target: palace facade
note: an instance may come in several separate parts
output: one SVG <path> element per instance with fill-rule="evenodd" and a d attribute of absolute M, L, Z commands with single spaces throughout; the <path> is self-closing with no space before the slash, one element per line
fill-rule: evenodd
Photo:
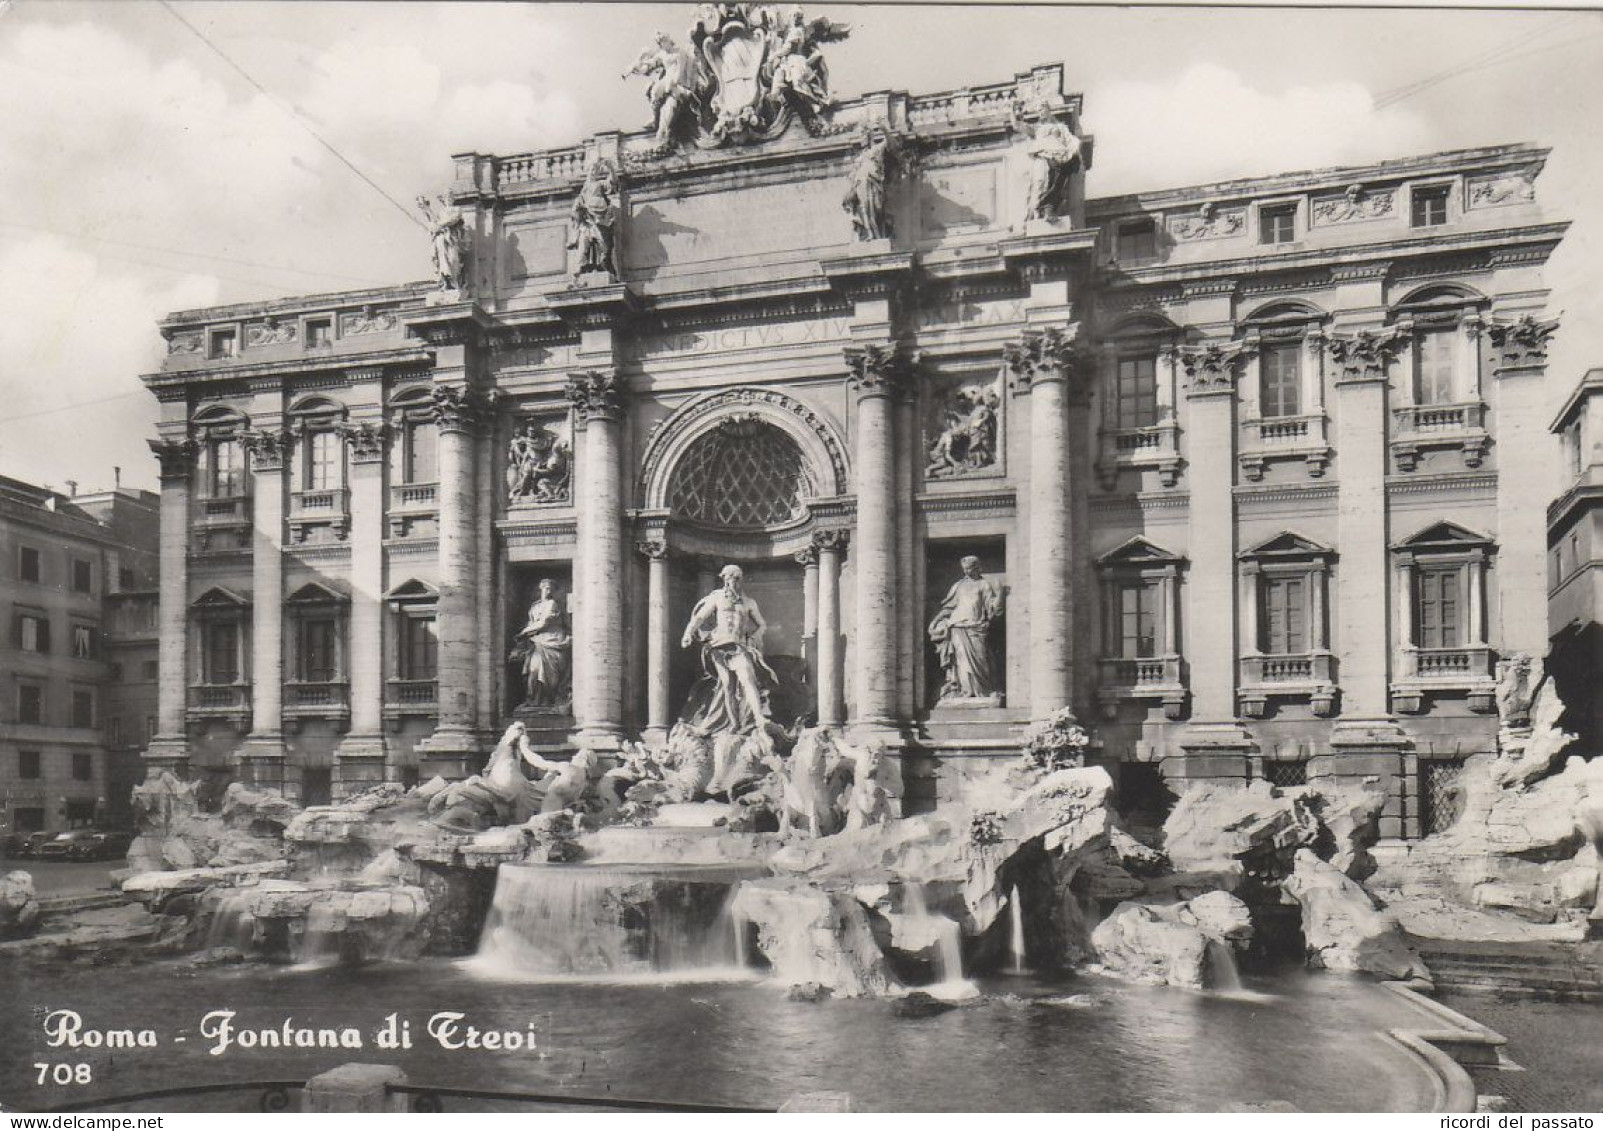
<path fill-rule="evenodd" d="M 1441 822 L 1462 759 L 1494 746 L 1498 660 L 1547 648 L 1544 503 L 1551 490 L 1543 265 L 1567 227 L 1543 214 L 1537 186 L 1546 151 L 1510 145 L 1100 199 L 1084 197 L 1094 148 L 1056 65 L 1002 83 L 924 96 L 882 92 L 738 132 L 721 120 L 687 140 L 666 104 L 654 132 L 599 134 L 568 148 L 509 156 L 458 155 L 448 197 L 432 210 L 440 281 L 180 312 L 163 321 L 167 363 L 144 380 L 161 403 L 162 542 L 159 729 L 148 764 L 272 785 L 311 803 L 376 782 L 475 772 L 508 719 L 520 716 L 547 750 L 661 740 L 681 712 L 702 659 L 681 640 L 692 606 L 734 562 L 764 616 L 776 722 L 805 718 L 883 740 L 898 752 L 908 812 L 960 789 L 969 768 L 1014 751 L 1028 725 L 1072 707 L 1132 804 L 1199 778 L 1380 781 L 1388 791 L 1384 835 L 1413 837 Z M 970 555 L 1002 599 L 989 631 L 990 694 L 941 698 L 945 675 L 928 627 Z M 571 688 L 536 696 L 514 651 L 542 579 L 571 616 Z"/>

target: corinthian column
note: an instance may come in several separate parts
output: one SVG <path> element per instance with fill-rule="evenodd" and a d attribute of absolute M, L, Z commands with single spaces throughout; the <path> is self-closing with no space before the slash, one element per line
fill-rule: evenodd
<path fill-rule="evenodd" d="M 438 548 L 439 594 L 437 608 L 438 642 L 438 714 L 435 732 L 420 745 L 422 773 L 461 777 L 477 768 L 477 676 L 476 549 L 473 524 L 476 512 L 475 439 L 485 416 L 484 400 L 472 391 L 455 385 L 434 386 L 432 409 L 438 432 Z"/>
<path fill-rule="evenodd" d="M 894 402 L 909 387 L 910 362 L 895 343 L 847 348 L 846 357 L 857 406 L 855 465 L 857 505 L 855 599 L 853 638 L 856 671 L 855 724 L 879 731 L 897 728 L 897 594 L 902 591 L 897 563 L 896 482 Z"/>
<path fill-rule="evenodd" d="M 847 531 L 826 529 L 815 532 L 813 540 L 817 555 L 818 584 L 817 607 L 817 713 L 819 726 L 834 727 L 842 723 L 844 714 L 840 632 L 841 627 L 840 571 L 842 554 L 848 542 Z"/>
<path fill-rule="evenodd" d="M 187 653 L 187 555 L 190 524 L 190 476 L 197 449 L 194 441 L 187 439 L 156 439 L 148 442 L 159 462 L 161 490 L 160 519 L 160 572 L 158 622 L 158 731 L 143 754 L 149 774 L 168 770 L 183 778 L 187 773 L 188 752 L 186 737 Z"/>
<path fill-rule="evenodd" d="M 1072 545 L 1072 494 L 1082 486 L 1073 482 L 1068 405 L 1083 394 L 1082 362 L 1075 342 L 1076 324 L 1064 331 L 1055 328 L 1026 332 L 1019 341 L 1004 346 L 1004 358 L 1017 387 L 1028 392 L 1030 423 L 1029 493 L 1027 510 L 1029 619 L 1030 715 L 1038 722 L 1072 703 L 1074 689 L 1072 579 L 1074 553 L 1084 551 Z"/>
<path fill-rule="evenodd" d="M 576 472 L 578 565 L 575 590 L 578 599 L 575 620 L 573 703 L 580 746 L 601 749 L 616 749 L 623 732 L 623 677 L 625 668 L 623 586 L 625 567 L 622 458 L 623 381 L 614 370 L 593 370 L 570 375 L 567 390 L 580 434 Z"/>
<path fill-rule="evenodd" d="M 344 432 L 349 458 L 351 584 L 346 676 L 349 682 L 350 731 L 337 750 L 336 795 L 344 796 L 385 780 L 386 745 L 382 729 L 383 667 L 382 597 L 383 589 L 383 463 L 385 452 L 385 432 L 383 424 L 364 423 L 347 425 Z"/>
<path fill-rule="evenodd" d="M 648 561 L 647 695 L 647 724 L 643 737 L 650 745 L 666 740 L 671 715 L 669 675 L 672 627 L 669 622 L 669 552 L 666 543 L 660 540 L 650 540 L 637 543 L 637 549 Z"/>

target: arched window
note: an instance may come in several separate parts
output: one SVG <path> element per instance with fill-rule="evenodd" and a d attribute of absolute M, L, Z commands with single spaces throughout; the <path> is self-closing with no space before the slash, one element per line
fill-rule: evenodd
<path fill-rule="evenodd" d="M 192 422 L 200 445 L 197 459 L 198 495 L 204 499 L 223 500 L 241 498 L 248 494 L 247 464 L 239 435 L 246 427 L 245 417 L 237 410 L 227 406 L 214 405 L 196 414 Z"/>
<path fill-rule="evenodd" d="M 1398 471 L 1413 471 L 1435 450 L 1458 449 L 1465 467 L 1479 467 L 1489 445 L 1481 396 L 1481 361 L 1479 341 L 1483 322 L 1481 314 L 1487 300 L 1462 286 L 1439 284 L 1415 290 L 1393 306 L 1393 325 L 1407 336 L 1407 346 L 1398 353 L 1401 364 L 1392 376 L 1397 402 L 1393 412 L 1392 452 Z"/>
<path fill-rule="evenodd" d="M 1240 465 L 1246 479 L 1262 480 L 1271 462 L 1282 459 L 1304 460 L 1309 477 L 1321 477 L 1330 458 L 1324 409 L 1323 335 L 1321 329 L 1326 314 L 1305 302 L 1277 302 L 1254 312 L 1242 321 L 1243 339 L 1248 347 L 1248 367 L 1242 387 L 1242 431 Z"/>
<path fill-rule="evenodd" d="M 739 417 L 726 419 L 690 446 L 674 475 L 669 494 L 669 507 L 676 516 L 703 525 L 736 529 L 760 529 L 785 523 L 800 517 L 807 486 L 800 448 L 782 429 L 757 419 Z"/>
<path fill-rule="evenodd" d="M 398 393 L 392 403 L 392 433 L 395 439 L 391 447 L 392 481 L 399 484 L 436 484 L 438 477 L 437 444 L 437 428 L 432 415 L 429 395 L 427 386 L 417 386 Z"/>
<path fill-rule="evenodd" d="M 1117 485 L 1120 472 L 1125 469 L 1154 470 L 1163 486 L 1173 486 L 1179 473 L 1178 431 L 1175 419 L 1175 363 L 1172 346 L 1178 339 L 1178 329 L 1162 318 L 1139 316 L 1113 326 L 1105 337 L 1101 357 L 1100 374 L 1103 391 L 1102 441 L 1097 470 L 1106 490 Z"/>

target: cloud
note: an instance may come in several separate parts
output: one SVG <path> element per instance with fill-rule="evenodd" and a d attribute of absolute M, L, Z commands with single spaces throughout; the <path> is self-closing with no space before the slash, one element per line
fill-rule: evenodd
<path fill-rule="evenodd" d="M 1411 154 L 1430 147 L 1431 132 L 1425 120 L 1403 109 L 1376 110 L 1371 94 L 1361 84 L 1343 82 L 1291 87 L 1278 94 L 1254 88 L 1233 71 L 1214 64 L 1193 64 L 1168 83 L 1117 81 L 1087 92 L 1086 128 L 1105 139 L 1096 149 L 1089 190 L 1099 196 L 1256 175 L 1371 161 Z"/>

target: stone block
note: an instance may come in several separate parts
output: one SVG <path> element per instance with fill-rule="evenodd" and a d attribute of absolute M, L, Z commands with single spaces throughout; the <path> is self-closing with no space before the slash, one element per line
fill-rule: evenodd
<path fill-rule="evenodd" d="M 406 1074 L 396 1066 L 351 1063 L 310 1078 L 305 1087 L 305 1111 L 321 1113 L 401 1113 L 407 1110 L 406 1096 L 388 1092 L 389 1085 L 401 1085 L 407 1082 Z"/>

